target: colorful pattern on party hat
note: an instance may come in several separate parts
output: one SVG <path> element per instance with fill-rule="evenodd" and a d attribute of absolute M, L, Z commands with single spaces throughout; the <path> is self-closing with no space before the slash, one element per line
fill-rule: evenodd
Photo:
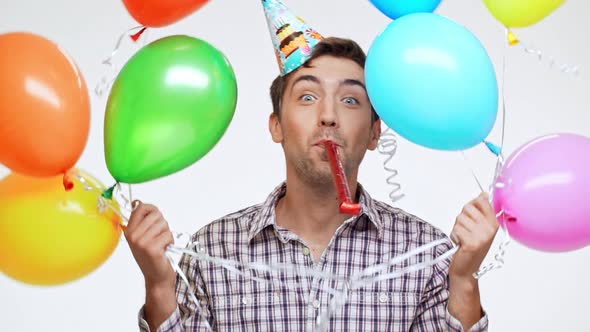
<path fill-rule="evenodd" d="M 307 25 L 301 18 L 294 15 L 283 3 L 278 0 L 262 0 L 263 5 L 271 37 L 274 47 L 277 60 L 280 68 L 281 76 L 284 76 L 296 69 L 310 59 L 313 48 L 324 38 L 319 33 Z"/>

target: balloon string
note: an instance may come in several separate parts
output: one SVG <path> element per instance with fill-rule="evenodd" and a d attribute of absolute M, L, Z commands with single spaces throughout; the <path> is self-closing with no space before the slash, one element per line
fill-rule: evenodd
<path fill-rule="evenodd" d="M 578 65 L 574 65 L 565 63 L 557 64 L 556 60 L 553 56 L 545 54 L 542 50 L 531 47 L 522 42 L 515 33 L 508 29 L 507 30 L 508 44 L 512 46 L 520 46 L 526 54 L 531 54 L 537 57 L 538 61 L 542 62 L 547 61 L 550 68 L 554 68 L 557 65 L 561 73 L 567 74 L 571 74 L 575 76 L 578 76 L 580 72 L 580 68 Z"/>
<path fill-rule="evenodd" d="M 139 32 L 143 33 L 143 30 L 146 28 L 142 26 L 137 26 L 129 29 L 120 35 L 118 39 L 114 48 L 109 56 L 102 61 L 103 64 L 109 65 L 113 65 L 112 61 L 117 53 L 118 53 L 121 47 L 124 40 L 129 36 L 133 41 L 137 41 L 137 39 L 133 37 L 136 35 L 136 34 L 130 34 L 134 31 L 139 29 L 139 31 L 137 34 L 141 35 Z"/>
<path fill-rule="evenodd" d="M 231 273 L 253 281 L 275 285 L 276 281 L 282 286 L 289 290 L 298 289 L 307 289 L 299 282 L 285 282 L 277 279 L 276 274 L 291 272 L 302 279 L 309 277 L 335 282 L 344 285 L 343 289 L 335 289 L 328 286 L 329 282 L 319 283 L 323 285 L 320 290 L 326 293 L 332 297 L 327 309 L 319 313 L 313 327 L 315 331 L 327 331 L 330 319 L 347 301 L 349 292 L 366 287 L 376 282 L 391 279 L 429 267 L 454 255 L 458 248 L 452 248 L 438 257 L 407 266 L 396 271 L 385 273 L 392 267 L 428 250 L 445 243 L 445 239 L 437 240 L 414 249 L 401 255 L 389 258 L 386 262 L 367 268 L 351 276 L 341 276 L 319 270 L 317 266 L 309 267 L 298 264 L 279 263 L 251 262 L 244 263 L 227 259 L 208 256 L 203 246 L 197 241 L 189 240 L 189 244 L 184 247 L 177 245 L 178 240 L 184 236 L 191 238 L 189 234 L 173 232 L 175 239 L 175 244 L 167 246 L 166 255 L 173 268 L 187 288 L 189 299 L 195 304 L 197 313 L 204 321 L 205 328 L 209 331 L 213 331 L 210 324 L 206 319 L 205 311 L 196 297 L 195 292 L 186 275 L 175 261 L 173 255 L 178 254 L 191 256 L 200 261 L 218 265 Z M 120 183 L 114 186 L 113 200 L 109 200 L 101 195 L 101 190 L 89 184 L 84 177 L 79 174 L 75 173 L 71 175 L 79 180 L 87 191 L 95 191 L 99 193 L 97 206 L 100 211 L 112 210 L 128 223 L 128 218 L 111 202 L 122 198 Z M 271 279 L 255 276 L 254 272 L 268 274 Z M 198 291 L 203 292 L 197 284 Z M 126 228 L 122 222 L 121 227 Z"/>
<path fill-rule="evenodd" d="M 501 82 L 502 86 L 501 88 L 502 116 L 501 135 L 500 150 L 497 156 L 496 165 L 494 173 L 494 182 L 496 181 L 499 175 L 502 166 L 504 161 L 502 153 L 504 148 L 505 140 L 506 116 L 506 84 L 506 59 L 509 45 L 511 45 L 510 41 L 509 43 L 505 43 L 502 59 L 502 63 Z M 511 33 L 510 30 L 506 29 L 506 34 L 508 35 Z M 493 182 L 490 191 L 493 196 Z"/>
<path fill-rule="evenodd" d="M 129 202 L 133 202 L 133 199 L 132 188 L 130 184 L 128 186 L 128 190 L 129 200 L 128 198 L 127 203 L 132 204 Z"/>
<path fill-rule="evenodd" d="M 385 263 L 369 267 L 357 274 L 352 276 L 349 281 L 344 284 L 345 285 L 339 297 L 333 297 L 327 309 L 318 316 L 314 331 L 319 331 L 324 332 L 329 330 L 329 321 L 331 316 L 346 304 L 347 296 L 350 291 L 361 289 L 371 285 L 377 282 L 394 279 L 409 273 L 415 272 L 434 265 L 451 257 L 457 252 L 458 247 L 452 248 L 436 258 L 405 267 L 400 270 L 375 276 L 369 276 L 375 272 L 382 273 L 392 266 L 419 254 L 429 249 L 442 244 L 447 240 L 441 239 L 422 246 L 400 256 L 390 259 Z"/>
<path fill-rule="evenodd" d="M 382 133 L 378 142 L 378 152 L 386 157 L 383 163 L 383 167 L 385 171 L 389 174 L 386 179 L 386 183 L 392 187 L 392 189 L 389 194 L 389 197 L 393 204 L 401 199 L 406 195 L 402 193 L 397 193 L 401 191 L 401 185 L 393 179 L 399 174 L 397 170 L 389 166 L 397 151 L 397 140 L 395 135 L 390 128 L 386 128 Z"/>
<path fill-rule="evenodd" d="M 188 279 L 180 267 L 178 262 L 176 263 L 172 255 L 172 251 L 168 250 L 166 252 L 166 256 L 175 272 L 179 275 L 180 279 L 183 283 L 187 289 L 187 292 L 191 301 L 195 304 L 197 313 L 200 316 L 207 331 L 214 332 L 209 322 L 206 318 L 205 311 L 196 297 L 195 292 Z M 202 289 L 197 284 L 198 290 L 202 293 L 204 293 Z"/>
<path fill-rule="evenodd" d="M 502 86 L 501 90 L 502 106 L 502 110 L 501 143 L 497 154 L 496 163 L 494 174 L 494 178 L 490 187 L 490 202 L 493 202 L 493 199 L 496 187 L 502 186 L 505 184 L 498 183 L 500 172 L 504 165 L 504 158 L 502 152 L 504 147 L 505 137 L 506 115 L 506 99 L 505 95 L 506 77 L 506 60 L 508 47 L 514 43 L 511 41 L 512 37 L 510 37 L 511 31 L 507 29 L 506 32 L 509 42 L 505 44 L 502 60 L 502 65 L 501 82 Z M 505 222 L 500 222 L 504 239 L 499 246 L 494 255 L 494 260 L 481 268 L 473 274 L 473 277 L 478 280 L 492 270 L 502 268 L 504 265 L 504 257 L 506 253 L 506 247 L 510 244 L 511 239 Z M 496 216 L 496 218 L 503 218 L 504 212 L 502 209 Z"/>
<path fill-rule="evenodd" d="M 178 274 L 181 280 L 187 288 L 190 300 L 195 304 L 198 314 L 203 319 L 205 327 L 208 331 L 213 332 L 213 330 L 209 323 L 205 318 L 204 311 L 200 303 L 194 294 L 195 293 L 186 276 L 180 268 L 179 264 L 174 261 L 174 257 L 171 255 L 185 249 L 181 247 L 173 245 L 169 245 L 166 250 L 166 256 L 175 272 Z M 112 203 L 113 199 L 108 199 L 103 196 L 104 192 L 100 189 L 89 184 L 87 180 L 83 176 L 76 172 L 70 174 L 79 181 L 84 187 L 87 192 L 94 191 L 98 192 L 97 208 L 100 213 L 104 213 L 109 209 L 118 215 L 126 223 L 120 222 L 119 225 L 124 232 L 126 229 L 126 224 L 130 220 Z M 117 196 L 125 201 L 125 206 L 129 206 L 130 199 L 125 198 L 123 194 L 114 196 L 116 200 Z M 175 242 L 187 234 L 181 233 L 173 232 Z M 111 192 L 115 190 L 121 191 L 121 186 L 119 182 L 110 188 Z M 131 185 L 128 186 L 129 196 L 131 199 Z"/>
<path fill-rule="evenodd" d="M 461 154 L 472 175 L 478 186 L 481 192 L 485 192 L 485 191 L 480 181 L 475 172 L 475 171 L 468 161 L 464 151 L 461 151 Z"/>
<path fill-rule="evenodd" d="M 411 257 L 437 246 L 443 244 L 446 240 L 441 239 L 422 246 L 416 249 L 404 254 L 394 257 L 390 258 L 384 263 L 372 266 L 367 268 L 358 274 L 353 278 L 353 282 L 357 281 L 356 279 L 362 280 L 367 277 L 380 273 L 384 271 L 389 267 L 400 263 L 410 258 Z M 382 256 L 386 256 L 389 254 L 387 253 Z"/>
<path fill-rule="evenodd" d="M 312 275 L 316 277 L 327 279 L 332 279 L 337 277 L 308 268 L 302 269 L 301 265 L 289 264 L 278 264 L 269 265 L 259 262 L 254 262 L 245 264 L 235 261 L 224 259 L 216 258 L 206 255 L 203 248 L 197 241 L 192 242 L 184 249 L 176 247 L 168 247 L 167 254 L 169 258 L 180 278 L 187 287 L 191 299 L 197 306 L 197 311 L 201 318 L 205 323 L 208 330 L 212 330 L 203 313 L 204 311 L 193 294 L 188 279 L 180 267 L 173 262 L 169 253 L 185 254 L 196 258 L 199 260 L 219 265 L 231 273 L 241 276 L 246 279 L 271 285 L 276 285 L 270 280 L 253 276 L 249 273 L 247 273 L 248 269 L 256 271 L 268 272 L 269 273 L 290 271 L 301 272 L 297 275 Z M 279 280 L 279 284 L 290 290 L 297 288 L 304 289 L 303 285 L 299 282 L 294 282 L 287 283 L 275 278 L 274 280 Z M 336 297 L 340 296 L 337 292 L 326 286 L 322 286 L 321 290 Z"/>
<path fill-rule="evenodd" d="M 446 240 L 442 239 L 417 248 L 398 257 L 390 259 L 385 263 L 380 264 L 376 267 L 372 266 L 348 278 L 319 271 L 315 268 L 311 268 L 295 264 L 288 264 L 284 263 L 268 265 L 263 262 L 255 262 L 243 263 L 226 259 L 216 258 L 206 255 L 202 246 L 196 241 L 189 244 L 186 249 L 173 249 L 173 252 L 185 254 L 194 257 L 198 260 L 219 265 L 232 273 L 253 281 L 275 285 L 270 280 L 253 276 L 247 271 L 256 271 L 267 272 L 271 274 L 276 273 L 294 272 L 303 277 L 309 276 L 317 278 L 339 281 L 345 285 L 343 291 L 324 286 L 329 283 L 323 283 L 322 290 L 332 296 L 328 309 L 318 313 L 313 331 L 327 331 L 331 315 L 339 310 L 347 301 L 349 292 L 369 286 L 376 282 L 397 278 L 397 277 L 429 267 L 454 255 L 458 248 L 453 248 L 433 259 L 424 261 L 387 274 L 373 275 L 379 273 L 416 255 L 446 242 Z M 278 282 L 288 289 L 293 290 L 294 286 L 298 288 L 303 288 L 300 283 L 285 283 L 280 281 Z M 176 273 L 182 273 L 181 278 L 184 273 L 180 270 Z"/>
<path fill-rule="evenodd" d="M 113 62 L 116 54 L 121 50 L 123 42 L 129 37 L 135 44 L 141 36 L 145 35 L 146 27 L 142 26 L 137 26 L 129 29 L 120 35 L 114 48 L 111 52 L 111 54 L 102 61 L 102 64 L 108 67 L 109 71 L 102 77 L 98 83 L 95 88 L 95 94 L 101 98 L 105 93 L 113 84 L 119 69 Z M 139 32 L 133 33 L 135 31 L 139 29 Z M 146 39 L 148 39 L 144 37 L 144 45 Z"/>
<path fill-rule="evenodd" d="M 505 221 L 501 223 L 502 234 L 504 238 L 494 255 L 494 261 L 491 262 L 482 267 L 476 272 L 473 275 L 474 278 L 479 280 L 487 273 L 495 269 L 499 269 L 503 267 L 505 263 L 504 258 L 506 253 L 506 249 L 511 242 L 511 238 L 508 232 Z M 496 217 L 502 217 L 505 211 L 500 211 Z"/>

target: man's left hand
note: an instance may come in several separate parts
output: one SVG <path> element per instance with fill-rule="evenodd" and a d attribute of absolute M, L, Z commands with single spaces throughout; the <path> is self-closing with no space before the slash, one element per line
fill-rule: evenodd
<path fill-rule="evenodd" d="M 451 240 L 460 246 L 452 261 L 449 272 L 451 278 L 465 279 L 472 278 L 473 273 L 478 271 L 484 259 L 488 252 L 496 234 L 499 228 L 499 224 L 494 210 L 489 200 L 489 196 L 485 193 L 482 194 L 464 206 L 463 210 L 457 218 L 451 236 Z"/>

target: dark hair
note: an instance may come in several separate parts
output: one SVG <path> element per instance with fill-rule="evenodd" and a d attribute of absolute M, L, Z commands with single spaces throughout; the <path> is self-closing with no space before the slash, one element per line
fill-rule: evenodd
<path fill-rule="evenodd" d="M 314 47 L 311 57 L 302 67 L 309 67 L 309 64 L 312 60 L 325 55 L 330 55 L 335 57 L 349 59 L 355 62 L 363 69 L 365 65 L 366 55 L 362 48 L 353 40 L 335 37 L 330 37 L 324 39 Z M 295 70 L 284 76 L 277 76 L 272 83 L 270 89 L 270 95 L 273 106 L 273 111 L 278 117 L 280 114 L 282 97 L 285 91 L 289 77 L 298 70 Z M 371 104 L 371 112 L 372 122 L 379 121 L 379 117 Z"/>

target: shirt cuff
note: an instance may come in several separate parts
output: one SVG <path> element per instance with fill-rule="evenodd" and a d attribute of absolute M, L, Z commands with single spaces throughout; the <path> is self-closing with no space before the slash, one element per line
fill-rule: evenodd
<path fill-rule="evenodd" d="M 463 326 L 459 320 L 450 314 L 447 307 L 445 317 L 445 319 L 448 327 L 450 331 L 457 332 L 464 332 Z M 484 332 L 488 330 L 488 317 L 486 312 L 482 308 L 483 315 L 481 319 L 468 330 L 468 332 Z"/>
<path fill-rule="evenodd" d="M 166 332 L 183 331 L 180 329 L 181 325 L 181 316 L 179 308 L 177 307 L 170 317 L 167 318 L 159 327 L 156 332 Z M 142 307 L 139 312 L 138 316 L 138 320 L 140 332 L 150 332 L 150 329 L 145 317 L 144 307 Z"/>

